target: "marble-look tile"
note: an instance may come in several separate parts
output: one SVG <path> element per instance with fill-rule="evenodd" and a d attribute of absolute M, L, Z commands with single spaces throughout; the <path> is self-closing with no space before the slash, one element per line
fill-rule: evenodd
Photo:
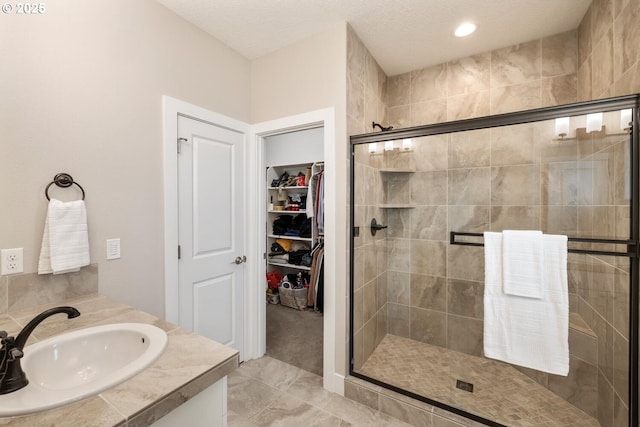
<path fill-rule="evenodd" d="M 474 356 L 482 357 L 483 345 L 483 322 L 482 320 L 449 314 L 447 317 L 447 348 Z"/>
<path fill-rule="evenodd" d="M 455 96 L 451 96 L 447 98 L 447 110 L 446 121 L 452 121 L 461 120 L 470 118 L 486 116 L 490 114 L 490 90 L 483 90 L 485 91 L 472 92 Z"/>
<path fill-rule="evenodd" d="M 456 206 L 448 206 L 448 217 L 449 231 L 470 232 L 477 232 L 481 233 L 490 229 L 490 210 L 489 206 L 479 206 L 460 205 Z"/>
<path fill-rule="evenodd" d="M 411 226 L 411 211 L 406 209 L 397 209 L 395 210 L 388 210 L 387 217 L 386 225 L 389 227 L 386 231 L 386 236 L 390 238 L 410 238 Z"/>
<path fill-rule="evenodd" d="M 363 327 L 364 323 L 364 292 L 362 288 L 353 291 L 353 325 L 354 331 L 359 331 Z"/>
<path fill-rule="evenodd" d="M 408 239 L 389 239 L 388 244 L 388 268 L 398 271 L 405 272 L 409 272 L 411 263 L 411 241 Z"/>
<path fill-rule="evenodd" d="M 593 0 L 591 7 L 592 11 L 592 19 L 591 23 L 592 39 L 594 43 L 598 43 L 605 34 L 610 28 L 613 22 L 613 13 L 612 0 Z"/>
<path fill-rule="evenodd" d="M 374 385 L 375 389 L 371 387 L 364 380 L 356 381 L 345 379 L 344 386 L 344 395 L 345 397 L 354 401 L 360 403 L 373 409 L 378 409 L 378 398 L 380 387 Z M 318 387 L 323 387 L 321 382 L 315 386 L 317 386 Z"/>
<path fill-rule="evenodd" d="M 7 276 L 8 290 L 8 311 L 14 311 L 49 303 L 59 302 L 67 299 L 96 293 L 98 289 L 98 264 L 92 264 L 76 272 L 57 275 L 39 275 L 35 273 L 29 273 Z"/>
<path fill-rule="evenodd" d="M 363 352 L 364 360 L 367 360 L 373 352 L 377 346 L 378 332 L 377 328 L 378 326 L 378 320 L 376 315 L 372 319 L 366 322 L 363 328 Z"/>
<path fill-rule="evenodd" d="M 618 333 L 614 331 L 613 356 L 614 369 L 613 374 L 613 383 L 614 389 L 625 405 L 629 406 L 629 397 L 628 393 L 629 379 L 629 342 Z"/>
<path fill-rule="evenodd" d="M 406 420 L 411 426 L 420 427 L 432 427 L 431 412 L 427 411 L 404 402 L 384 395 L 380 395 L 379 402 L 379 410 L 400 420 Z"/>
<path fill-rule="evenodd" d="M 489 205 L 491 185 L 491 169 L 486 166 L 481 168 L 471 168 L 451 169 L 448 173 L 448 186 L 449 196 L 448 205 Z"/>
<path fill-rule="evenodd" d="M 411 296 L 410 291 L 411 274 L 407 272 L 400 272 L 391 270 L 387 270 L 387 302 L 392 302 L 405 305 L 409 305 Z"/>
<path fill-rule="evenodd" d="M 347 33 L 347 68 L 351 74 L 359 80 L 364 82 L 366 48 L 359 38 L 350 26 L 348 26 Z"/>
<path fill-rule="evenodd" d="M 406 305 L 402 305 L 393 303 L 387 303 L 387 309 L 388 331 L 391 334 L 408 338 L 410 337 L 410 307 Z"/>
<path fill-rule="evenodd" d="M 610 28 L 594 46 L 592 60 L 592 95 L 594 98 L 607 97 L 602 95 L 610 88 L 614 81 L 613 78 L 613 51 L 614 51 L 612 30 Z"/>
<path fill-rule="evenodd" d="M 411 202 L 417 205 L 446 205 L 447 201 L 447 171 L 434 171 L 432 172 L 418 172 L 414 173 L 411 179 Z"/>
<path fill-rule="evenodd" d="M 448 148 L 448 168 L 465 168 L 489 166 L 491 157 L 491 129 L 474 130 L 452 133 Z"/>
<path fill-rule="evenodd" d="M 640 57 L 638 46 L 640 46 L 640 8 L 636 0 L 630 2 L 619 15 L 616 20 L 614 26 L 614 44 L 615 48 L 614 55 L 614 60 L 615 68 L 614 75 L 617 80 L 634 65 L 638 64 Z"/>
<path fill-rule="evenodd" d="M 446 262 L 447 256 L 446 257 L 448 243 L 442 241 L 412 240 L 410 244 L 411 250 L 411 257 L 410 264 L 412 273 L 416 273 L 437 276 L 446 276 L 447 266 Z"/>
<path fill-rule="evenodd" d="M 490 70 L 491 52 L 486 52 L 453 61 L 447 62 L 447 92 L 448 96 L 452 96 L 488 90 L 490 86 Z"/>
<path fill-rule="evenodd" d="M 374 317 L 377 311 L 377 297 L 376 280 L 373 280 L 364 286 L 363 291 L 363 319 L 365 323 Z"/>
<path fill-rule="evenodd" d="M 241 414 L 247 418 L 247 419 L 257 414 L 268 407 L 272 402 L 289 397 L 283 392 L 267 385 L 253 378 L 244 376 L 239 373 L 232 373 L 228 378 L 228 410 Z"/>
<path fill-rule="evenodd" d="M 238 365 L 238 354 L 236 350 L 205 338 L 194 340 L 195 334 L 181 330 L 177 332 L 168 334 L 169 344 L 159 359 L 148 368 L 126 382 L 104 392 L 100 395 L 111 404 L 118 408 L 119 412 L 129 418 L 137 414 L 141 407 L 163 403 L 158 409 L 163 415 L 174 409 L 189 397 L 188 393 L 197 393 L 235 370 Z M 198 378 L 195 382 L 185 387 L 185 378 Z M 211 371 L 211 361 L 218 369 Z M 178 395 L 173 396 L 172 392 L 180 390 Z M 176 359 L 181 362 L 177 368 Z M 219 363 L 222 358 L 223 362 Z"/>
<path fill-rule="evenodd" d="M 354 72 L 350 69 L 348 69 L 347 74 L 347 112 L 349 117 L 351 117 L 362 120 L 364 119 L 365 103 L 365 88 L 362 81 L 354 76 Z"/>
<path fill-rule="evenodd" d="M 591 55 L 580 67 L 578 71 L 577 92 L 577 101 L 584 101 L 591 100 L 592 96 L 592 60 Z"/>
<path fill-rule="evenodd" d="M 303 425 L 313 427 L 334 426 L 347 427 L 352 425 L 322 410 L 300 400 L 293 396 L 289 396 L 286 398 L 274 401 L 266 408 L 257 414 L 250 418 L 250 421 L 261 426 L 299 426 Z"/>
<path fill-rule="evenodd" d="M 414 340 L 442 347 L 446 347 L 446 313 L 412 307 L 411 310 L 411 339 Z"/>
<path fill-rule="evenodd" d="M 629 273 L 616 268 L 615 273 L 615 282 L 613 308 L 614 312 L 613 317 L 614 315 L 613 325 L 618 333 L 622 334 L 623 338 L 629 339 L 629 296 Z"/>
<path fill-rule="evenodd" d="M 491 129 L 491 166 L 533 164 L 537 159 L 539 145 L 536 143 L 537 139 L 537 128 L 535 124 L 521 124 L 494 128 Z"/>
<path fill-rule="evenodd" d="M 613 425 L 617 427 L 629 427 L 629 409 L 621 400 L 618 396 L 614 394 L 613 415 Z"/>
<path fill-rule="evenodd" d="M 389 106 L 387 109 L 387 126 L 393 126 L 394 129 L 399 129 L 406 128 L 411 126 L 411 105 L 402 105 L 400 106 Z"/>
<path fill-rule="evenodd" d="M 578 68 L 577 64 L 578 60 L 578 34 L 576 30 L 569 31 L 541 39 L 542 58 L 541 73 L 543 78 L 548 77 L 552 77 L 576 73 Z"/>
<path fill-rule="evenodd" d="M 501 231 L 507 229 L 539 229 L 541 225 L 541 210 L 539 206 L 493 206 L 491 209 L 491 231 Z"/>
<path fill-rule="evenodd" d="M 76 403 L 47 411 L 30 415 L 15 417 L 0 417 L 0 425 L 9 425 L 13 427 L 56 426 L 111 426 L 118 427 L 127 425 L 125 418 L 114 408 L 98 396 L 95 396 Z"/>
<path fill-rule="evenodd" d="M 364 246 L 364 278 L 363 282 L 366 284 L 371 282 L 378 275 L 377 252 L 375 244 L 371 243 Z M 366 227 L 365 230 L 366 233 Z"/>
<path fill-rule="evenodd" d="M 594 366 L 597 366 L 597 339 L 595 336 L 578 331 L 570 327 L 569 332 L 569 347 L 571 355 L 576 357 Z"/>
<path fill-rule="evenodd" d="M 367 49 L 366 54 L 366 58 L 365 79 L 367 88 L 372 88 L 377 98 L 384 102 L 386 96 L 387 84 L 387 77 L 386 75 L 375 59 Z"/>
<path fill-rule="evenodd" d="M 582 20 L 578 28 L 578 67 L 582 66 L 587 59 L 591 56 L 592 48 L 591 22 L 592 20 L 592 7 L 589 7 Z"/>
<path fill-rule="evenodd" d="M 504 166 L 491 168 L 491 205 L 537 205 L 541 203 L 540 192 L 540 184 L 539 167 L 535 165 L 525 165 L 521 166 Z M 521 189 L 528 189 L 528 191 L 521 191 Z"/>
<path fill-rule="evenodd" d="M 518 84 L 540 79 L 541 69 L 540 46 L 541 40 L 534 41 L 515 45 L 500 49 L 495 50 L 491 52 L 491 87 L 496 88 Z"/>
<path fill-rule="evenodd" d="M 538 146 L 537 150 L 539 153 L 541 163 L 564 161 L 575 161 L 578 157 L 578 146 L 577 139 L 559 139 L 555 133 L 555 120 L 548 120 L 536 124 L 535 127 L 536 142 Z"/>
<path fill-rule="evenodd" d="M 447 81 L 447 68 L 445 63 L 409 72 L 411 88 L 410 100 L 411 104 L 421 103 L 422 102 L 447 97 L 446 87 Z"/>
<path fill-rule="evenodd" d="M 385 174 L 385 178 L 383 180 L 385 190 L 384 191 L 383 203 L 394 204 L 408 204 L 410 201 L 410 196 L 411 192 L 410 182 L 404 174 Z"/>
<path fill-rule="evenodd" d="M 417 206 L 411 210 L 411 231 L 410 235 L 412 239 L 439 240 L 446 240 L 448 235 L 447 228 L 447 206 Z"/>
<path fill-rule="evenodd" d="M 541 80 L 537 80 L 526 83 L 518 84 L 508 86 L 500 87 L 492 89 L 491 94 L 490 108 L 491 114 L 498 114 L 537 108 L 541 106 Z"/>
<path fill-rule="evenodd" d="M 227 427 L 258 427 L 258 425 L 249 420 L 250 419 L 243 414 L 239 414 L 234 411 L 227 409 Z"/>
<path fill-rule="evenodd" d="M 446 305 L 447 295 L 447 280 L 443 277 L 430 276 L 422 274 L 411 274 L 411 299 L 410 303 L 412 307 L 416 307 L 433 310 L 445 312 L 447 307 Z"/>
<path fill-rule="evenodd" d="M 614 88 L 614 93 L 616 96 L 627 95 L 631 94 L 640 93 L 640 61 L 633 65 L 616 81 Z"/>
<path fill-rule="evenodd" d="M 433 135 L 413 139 L 414 145 L 413 151 L 414 155 L 414 160 L 417 171 L 439 171 L 446 170 L 448 166 L 448 147 L 449 139 L 448 135 Z"/>
<path fill-rule="evenodd" d="M 447 309 L 448 313 L 482 320 L 484 316 L 484 286 L 482 282 L 478 282 L 455 279 L 447 279 Z"/>
<path fill-rule="evenodd" d="M 578 191 L 578 177 L 577 162 L 551 162 L 541 166 L 542 204 L 547 205 L 572 206 L 577 205 Z"/>
<path fill-rule="evenodd" d="M 569 364 L 569 373 L 566 377 L 555 375 L 549 375 L 548 382 L 549 389 L 572 404 L 594 417 L 596 416 L 598 411 L 597 402 L 597 396 L 598 382 L 597 378 L 598 372 L 597 367 L 572 357 Z"/>
<path fill-rule="evenodd" d="M 455 245 L 449 245 L 448 250 L 447 263 L 448 277 L 454 279 L 470 280 L 479 282 L 484 280 L 484 255 L 483 248 L 479 247 Z"/>
<path fill-rule="evenodd" d="M 597 418 L 601 426 L 614 426 L 613 419 L 614 415 L 613 410 L 613 403 L 615 399 L 615 393 L 609 382 L 600 372 L 598 376 L 597 393 L 597 404 L 595 405 L 598 409 L 597 414 Z"/>
<path fill-rule="evenodd" d="M 439 98 L 432 100 L 411 104 L 410 119 L 410 126 L 417 126 L 445 122 L 447 119 L 447 98 Z"/>
<path fill-rule="evenodd" d="M 573 206 L 542 206 L 542 212 L 540 222 L 541 229 L 546 233 L 551 234 L 556 234 L 577 235 L 577 208 Z"/>
<path fill-rule="evenodd" d="M 405 105 L 410 103 L 411 83 L 411 72 L 398 75 L 387 78 L 387 98 L 386 103 L 389 108 Z"/>
<path fill-rule="evenodd" d="M 542 80 L 541 85 L 541 106 L 543 107 L 567 104 L 577 102 L 577 73 L 565 75 Z"/>

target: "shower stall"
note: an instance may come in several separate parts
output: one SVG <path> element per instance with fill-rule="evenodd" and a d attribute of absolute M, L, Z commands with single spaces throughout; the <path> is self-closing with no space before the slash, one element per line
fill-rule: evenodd
<path fill-rule="evenodd" d="M 638 282 L 639 196 L 638 95 L 634 95 L 480 118 L 351 136 L 351 200 L 350 375 L 479 423 L 494 426 L 638 426 Z M 567 257 L 569 373 L 565 377 L 484 357 L 484 324 L 484 231 L 533 230 L 569 236 Z"/>

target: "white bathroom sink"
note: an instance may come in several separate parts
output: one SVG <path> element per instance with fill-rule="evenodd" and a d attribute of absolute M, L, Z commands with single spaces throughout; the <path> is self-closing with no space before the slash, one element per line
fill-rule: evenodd
<path fill-rule="evenodd" d="M 167 343 L 167 336 L 164 330 L 152 325 L 140 323 L 119 323 L 82 329 L 58 335 L 25 347 L 21 365 L 29 381 L 27 386 L 17 391 L 0 396 L 0 416 L 16 416 L 59 407 L 99 393 L 124 381 L 140 372 L 155 361 L 163 352 Z"/>

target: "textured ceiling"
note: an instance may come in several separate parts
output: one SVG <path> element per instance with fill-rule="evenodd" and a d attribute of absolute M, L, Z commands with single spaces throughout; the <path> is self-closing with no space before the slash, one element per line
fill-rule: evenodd
<path fill-rule="evenodd" d="M 327 29 L 339 22 L 348 22 L 378 62 L 386 74 L 390 76 L 459 58 L 531 40 L 577 28 L 592 0 L 156 0 L 218 39 L 248 59 L 254 59 Z M 465 20 L 473 21 L 479 29 L 471 36 L 459 39 L 451 35 L 456 25 Z"/>

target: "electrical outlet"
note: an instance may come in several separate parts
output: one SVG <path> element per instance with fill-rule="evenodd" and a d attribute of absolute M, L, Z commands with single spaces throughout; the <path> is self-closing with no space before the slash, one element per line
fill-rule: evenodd
<path fill-rule="evenodd" d="M 108 260 L 119 259 L 121 255 L 120 250 L 120 241 L 119 237 L 114 239 L 106 239 L 106 259 Z"/>
<path fill-rule="evenodd" d="M 23 264 L 23 248 L 14 248 L 12 249 L 4 249 L 0 250 L 0 275 L 5 275 L 21 273 L 24 271 Z"/>

